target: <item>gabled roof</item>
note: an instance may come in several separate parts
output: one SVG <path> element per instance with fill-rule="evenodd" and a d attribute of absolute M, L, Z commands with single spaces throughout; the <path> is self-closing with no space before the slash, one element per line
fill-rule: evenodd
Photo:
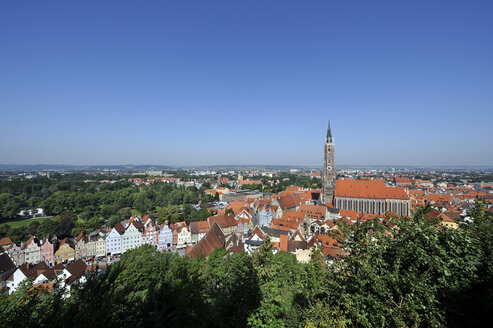
<path fill-rule="evenodd" d="M 191 250 L 187 255 L 193 258 L 201 254 L 207 257 L 213 252 L 215 248 L 224 247 L 225 243 L 225 237 L 221 229 L 216 221 L 214 221 L 208 231 L 205 235 Z"/>
<path fill-rule="evenodd" d="M 257 226 L 256 226 L 252 232 L 249 238 L 247 239 L 250 240 L 252 239 L 254 235 L 256 235 L 263 240 L 266 236 L 262 230 Z"/>
<path fill-rule="evenodd" d="M 78 279 L 83 275 L 87 268 L 86 264 L 82 259 L 78 259 L 65 268 L 71 275 L 67 280 L 67 284 L 69 285 Z"/>
<path fill-rule="evenodd" d="M 65 237 L 67 238 L 62 239 L 64 240 L 59 241 L 59 247 L 60 247 L 65 244 L 66 244 L 72 248 L 74 248 L 74 246 L 73 241 L 69 238 Z"/>
<path fill-rule="evenodd" d="M 13 244 L 13 243 L 9 237 L 5 237 L 0 239 L 0 247 L 9 245 Z"/>
<path fill-rule="evenodd" d="M 12 261 L 8 254 L 4 253 L 1 253 L 0 256 L 0 276 L 7 272 L 15 269 L 16 267 L 15 263 Z"/>
<path fill-rule="evenodd" d="M 454 220 L 444 213 L 438 210 L 435 209 L 425 214 L 425 218 L 426 217 L 430 219 L 440 219 L 441 221 L 448 222 L 455 222 Z"/>
<path fill-rule="evenodd" d="M 226 209 L 232 209 L 235 215 L 239 215 L 243 210 L 246 210 L 249 214 L 251 211 L 251 210 L 247 203 L 243 201 L 232 201 L 227 205 Z"/>
<path fill-rule="evenodd" d="M 34 237 L 36 236 L 31 236 L 26 242 L 25 244 L 24 242 L 23 248 L 25 248 L 29 246 L 30 244 L 34 242 L 34 243 L 38 244 L 38 242 L 36 238 Z"/>
<path fill-rule="evenodd" d="M 114 227 L 115 230 L 121 235 L 123 235 L 125 231 L 125 229 L 121 223 L 117 223 Z"/>
<path fill-rule="evenodd" d="M 302 202 L 301 197 L 294 195 L 286 195 L 278 198 L 278 202 L 281 209 L 286 210 L 284 209 L 294 208 L 299 205 Z"/>
<path fill-rule="evenodd" d="M 82 240 L 82 241 L 87 242 L 87 236 L 82 232 L 80 232 L 78 236 L 76 238 L 76 242 L 78 242 Z"/>

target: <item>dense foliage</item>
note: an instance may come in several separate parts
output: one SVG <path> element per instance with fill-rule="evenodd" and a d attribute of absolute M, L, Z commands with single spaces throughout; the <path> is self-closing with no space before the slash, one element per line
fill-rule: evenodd
<path fill-rule="evenodd" d="M 489 317 L 493 307 L 493 217 L 478 203 L 473 215 L 475 221 L 459 230 L 441 228 L 436 222 L 423 219 L 424 209 L 418 210 L 413 217 L 396 220 L 394 225 L 383 225 L 372 221 L 342 228 L 341 241 L 348 252 L 325 267 L 320 252 L 314 252 L 309 264 L 299 264 L 293 255 L 283 252 L 272 254 L 272 245 L 267 241 L 258 252 L 251 256 L 244 253 L 229 254 L 223 249 L 216 249 L 209 258 L 183 258 L 171 253 L 159 253 L 149 245 L 128 252 L 104 274 L 91 276 L 87 283 L 71 291 L 71 296 L 64 300 L 57 290 L 51 295 L 36 296 L 27 292 L 27 286 L 13 294 L 0 300 L 0 322 L 10 327 L 55 327 L 59 326 L 110 327 L 159 326 L 176 327 L 350 327 L 373 327 L 450 326 L 455 327 L 476 326 Z"/>

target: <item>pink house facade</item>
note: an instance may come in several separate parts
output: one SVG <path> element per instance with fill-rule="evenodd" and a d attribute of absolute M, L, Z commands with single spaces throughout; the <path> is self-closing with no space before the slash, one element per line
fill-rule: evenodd
<path fill-rule="evenodd" d="M 48 236 L 43 239 L 40 249 L 40 260 L 45 262 L 46 264 L 50 266 L 54 265 L 55 261 L 54 254 L 54 244 L 49 241 L 49 236 Z"/>

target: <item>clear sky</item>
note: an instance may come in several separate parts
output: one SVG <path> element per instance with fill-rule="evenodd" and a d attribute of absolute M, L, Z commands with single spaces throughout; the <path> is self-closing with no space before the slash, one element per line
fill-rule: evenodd
<path fill-rule="evenodd" d="M 0 1 L 0 164 L 150 164 L 173 165 L 252 164 L 322 165 L 324 137 L 329 116 L 336 145 L 336 164 L 451 165 L 493 165 L 493 1 L 377 1 L 272 1 L 64 1 Z"/>

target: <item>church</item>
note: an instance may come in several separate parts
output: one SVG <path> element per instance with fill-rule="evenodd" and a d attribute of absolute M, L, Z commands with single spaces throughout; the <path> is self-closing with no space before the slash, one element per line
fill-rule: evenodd
<path fill-rule="evenodd" d="M 360 213 L 371 213 L 383 215 L 387 211 L 395 213 L 400 216 L 410 216 L 410 199 L 405 188 L 399 187 L 387 187 L 384 180 L 354 180 L 350 179 L 342 180 L 336 180 L 334 146 L 334 141 L 329 121 L 324 148 L 324 163 L 322 177 L 322 202 L 326 204 L 331 204 L 338 209 L 353 210 Z"/>

